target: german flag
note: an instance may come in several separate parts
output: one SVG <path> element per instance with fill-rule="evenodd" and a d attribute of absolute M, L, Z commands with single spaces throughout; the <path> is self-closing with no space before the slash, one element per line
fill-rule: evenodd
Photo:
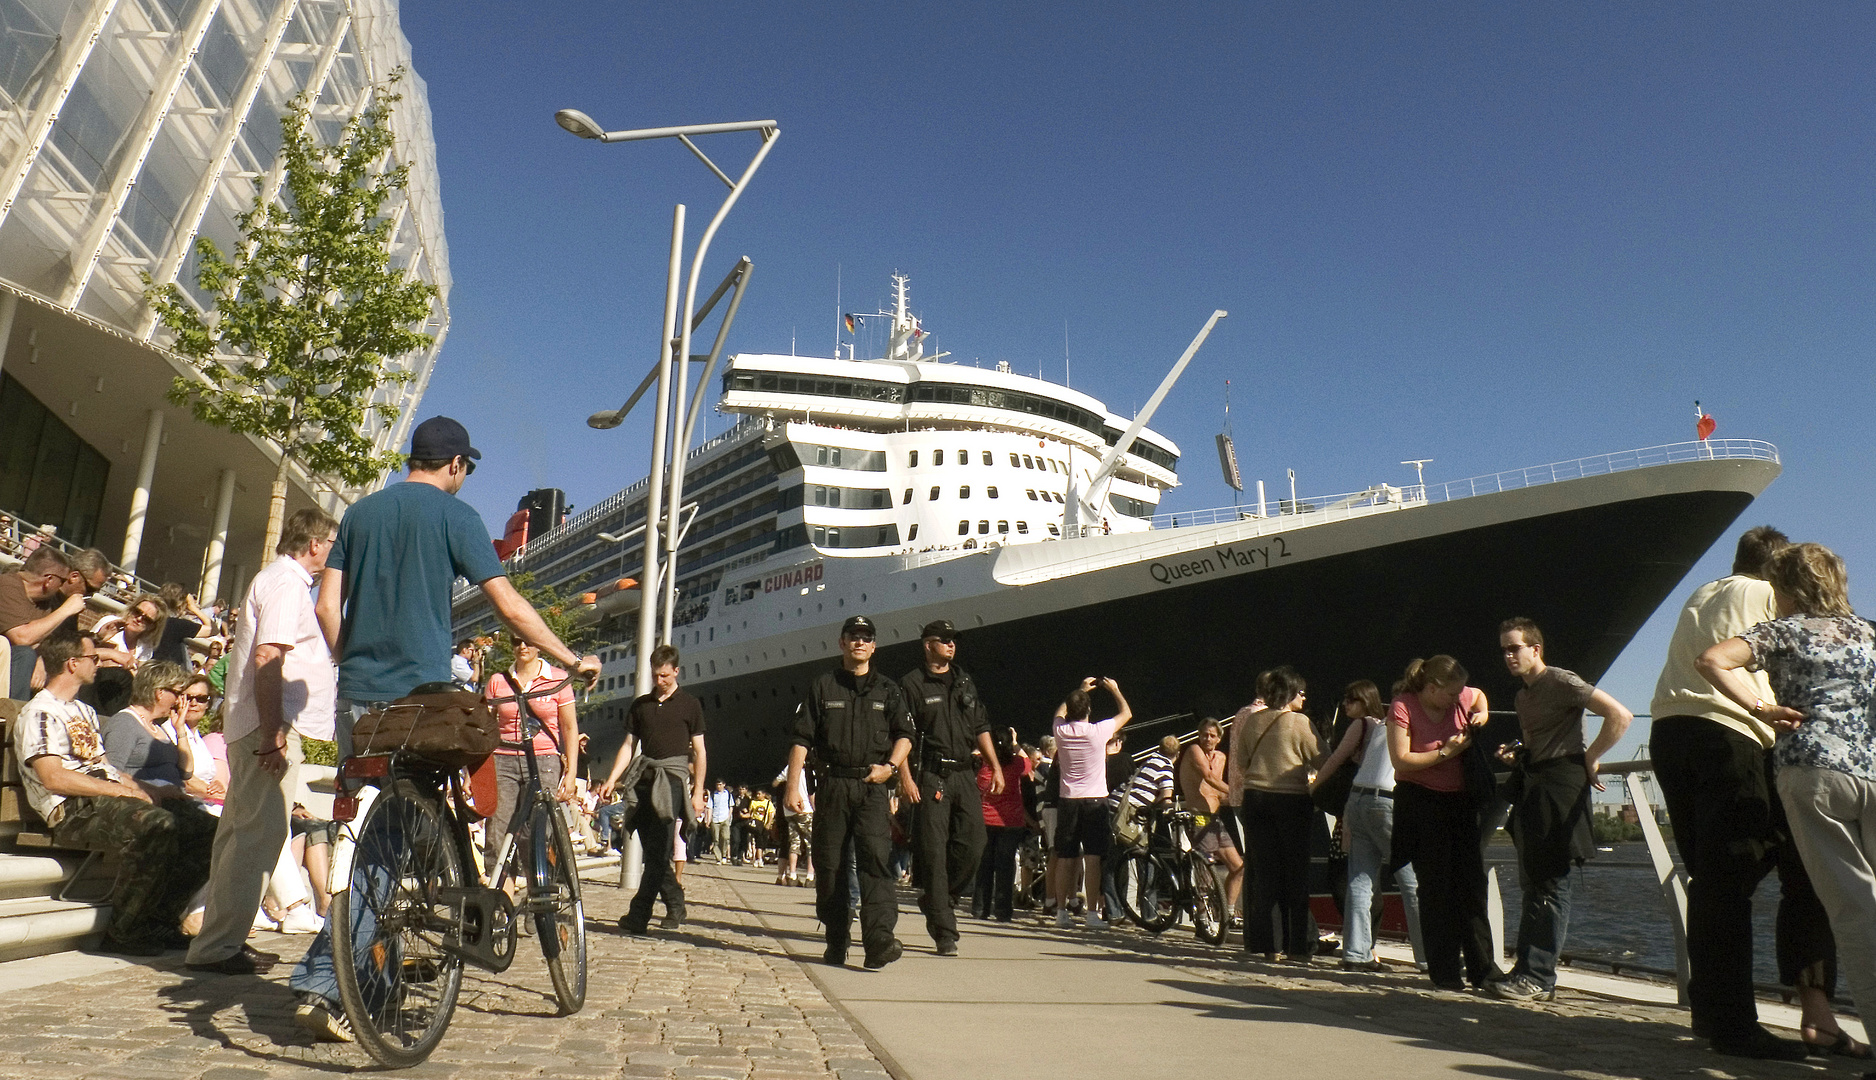
<path fill-rule="evenodd" d="M 854 332 L 855 328 L 855 321 L 853 315 L 849 314 L 845 316 L 845 322 L 846 330 L 850 333 Z"/>

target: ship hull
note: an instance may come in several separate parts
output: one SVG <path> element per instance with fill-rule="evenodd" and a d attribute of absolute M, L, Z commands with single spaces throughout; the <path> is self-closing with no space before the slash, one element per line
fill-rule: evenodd
<path fill-rule="evenodd" d="M 960 625 L 960 661 L 978 680 L 994 723 L 1012 725 L 1025 740 L 1044 734 L 1056 702 L 1084 675 L 1116 678 L 1139 718 L 1181 713 L 1227 716 L 1253 698 L 1256 673 L 1281 663 L 1296 666 L 1312 686 L 1312 711 L 1326 718 L 1346 681 L 1372 678 L 1385 692 L 1411 658 L 1450 652 L 1473 672 L 1473 682 L 1507 707 L 1512 688 L 1497 652 L 1497 626 L 1507 616 L 1531 616 L 1546 631 L 1549 659 L 1594 681 L 1777 471 L 1775 464 L 1750 477 L 1711 469 L 1720 482 L 1676 482 L 1661 469 L 1496 494 L 1290 533 L 1285 553 L 1308 556 L 1225 572 L 1215 544 L 1193 549 L 1184 560 L 1160 558 L 1023 585 L 971 587 L 968 565 L 951 564 L 958 599 L 884 614 L 856 605 L 883 625 L 876 667 L 896 678 L 920 662 L 913 621 L 945 614 Z M 767 780 L 786 760 L 796 705 L 810 678 L 837 662 L 826 655 L 734 676 L 686 680 L 709 712 L 711 771 L 739 781 Z"/>

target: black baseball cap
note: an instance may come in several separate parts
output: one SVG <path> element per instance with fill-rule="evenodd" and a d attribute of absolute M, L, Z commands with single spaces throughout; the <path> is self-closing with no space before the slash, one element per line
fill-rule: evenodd
<path fill-rule="evenodd" d="M 482 455 L 471 446 L 468 432 L 460 422 L 445 416 L 436 416 L 421 422 L 413 432 L 409 456 L 420 461 L 449 460 L 461 456 L 478 461 Z"/>
<path fill-rule="evenodd" d="M 869 634 L 876 634 L 875 624 L 867 617 L 862 615 L 856 615 L 848 618 L 843 624 L 841 630 L 841 636 L 847 636 L 856 631 L 863 631 Z"/>
<path fill-rule="evenodd" d="M 940 619 L 926 624 L 921 631 L 921 638 L 943 637 L 947 638 L 956 636 L 956 628 L 950 620 Z"/>

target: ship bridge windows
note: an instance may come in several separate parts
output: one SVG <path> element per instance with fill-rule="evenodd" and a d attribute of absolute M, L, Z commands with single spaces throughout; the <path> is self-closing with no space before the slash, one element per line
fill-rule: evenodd
<path fill-rule="evenodd" d="M 1153 443 L 1141 436 L 1136 436 L 1128 452 L 1170 471 L 1176 471 L 1177 467 L 1178 457 L 1170 451 Z M 1111 447 L 1117 444 L 1123 432 L 1111 427 L 1104 427 L 1101 432 L 1105 442 Z"/>
<path fill-rule="evenodd" d="M 732 370 L 724 376 L 724 390 L 812 395 L 826 397 L 838 397 L 889 403 L 903 403 L 906 399 L 906 387 L 902 384 L 871 380 L 835 379 L 806 374 Z"/>
<path fill-rule="evenodd" d="M 834 527 L 814 526 L 811 535 L 814 546 L 825 548 L 862 548 L 884 546 L 896 546 L 900 543 L 897 523 L 878 526 L 854 526 Z"/>
<path fill-rule="evenodd" d="M 890 491 L 885 489 L 854 488 L 829 485 L 804 485 L 804 502 L 817 506 L 836 508 L 878 509 L 891 507 Z"/>
<path fill-rule="evenodd" d="M 843 447 L 812 444 L 804 444 L 799 447 L 800 461 L 826 467 L 859 471 L 882 472 L 887 470 L 886 452 L 882 450 L 862 450 Z"/>
<path fill-rule="evenodd" d="M 1101 417 L 1085 409 L 1063 402 L 1014 391 L 988 387 L 920 381 L 911 387 L 911 400 L 923 403 L 952 404 L 1011 410 L 1063 422 L 1099 435 L 1104 425 Z"/>
<path fill-rule="evenodd" d="M 1111 494 L 1109 498 L 1110 505 L 1116 512 L 1129 517 L 1142 518 L 1150 517 L 1151 509 L 1149 504 L 1141 500 L 1118 494 Z"/>

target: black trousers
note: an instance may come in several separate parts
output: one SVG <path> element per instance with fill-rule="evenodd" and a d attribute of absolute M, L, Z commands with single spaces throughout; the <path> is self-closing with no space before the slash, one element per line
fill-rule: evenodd
<path fill-rule="evenodd" d="M 1406 825 L 1414 835 L 1411 862 L 1417 875 L 1423 940 L 1430 977 L 1435 983 L 1469 982 L 1479 987 L 1496 967 L 1487 912 L 1487 883 L 1479 834 L 1479 809 L 1473 798 L 1463 792 L 1438 792 L 1408 781 L 1396 785 L 1396 838 Z"/>
<path fill-rule="evenodd" d="M 1688 876 L 1689 1001 L 1695 1032 L 1709 1037 L 1737 1035 L 1757 1025 L 1753 975 L 1752 896 L 1763 877 L 1775 867 L 1780 875 L 1781 895 L 1774 938 L 1781 983 L 1795 986 L 1801 978 L 1830 992 L 1835 980 L 1835 945 L 1827 917 L 1786 829 L 1782 802 L 1773 788 L 1770 755 L 1755 741 L 1706 718 L 1679 716 L 1655 719 L 1650 738 L 1651 756 Z"/>
<path fill-rule="evenodd" d="M 817 915 L 825 930 L 827 945 L 844 947 L 850 942 L 851 900 L 841 862 L 851 844 L 860 884 L 860 917 L 863 945 L 868 956 L 877 956 L 893 944 L 898 911 L 894 885 L 888 866 L 891 854 L 889 791 L 885 784 L 868 784 L 861 780 L 823 776 L 817 789 L 812 841 L 817 897 Z"/>
<path fill-rule="evenodd" d="M 642 780 L 636 791 L 636 803 L 632 820 L 621 822 L 621 829 L 636 832 L 642 849 L 641 881 L 628 910 L 627 923 L 641 931 L 648 924 L 655 902 L 662 896 L 668 916 L 681 918 L 685 911 L 685 897 L 673 868 L 674 846 L 674 830 L 682 824 L 660 818 L 652 805 L 652 786 L 657 780 L 649 776 Z M 689 797 L 680 783 L 672 779 L 674 805 L 681 807 Z M 622 839 L 617 842 L 622 851 L 625 845 Z"/>
<path fill-rule="evenodd" d="M 1290 957 L 1309 957 L 1315 950 L 1309 906 L 1309 834 L 1315 808 L 1306 794 L 1265 792 L 1246 788 L 1240 812 L 1253 874 L 1251 889 L 1247 890 L 1244 920 L 1244 948 L 1249 954 L 1281 951 Z M 1279 944 L 1273 922 L 1279 920 L 1282 927 Z"/>
<path fill-rule="evenodd" d="M 929 935 L 939 944 L 958 940 L 954 905 L 975 880 L 987 839 L 975 771 L 965 768 L 942 772 L 919 771 L 916 775 L 921 801 L 916 805 L 912 829 L 913 873 Z"/>
<path fill-rule="evenodd" d="M 1024 826 L 986 826 L 986 843 L 978 871 L 972 911 L 977 918 L 993 918 L 999 921 L 1010 921 L 1013 917 L 1013 901 L 1017 854 L 1028 831 Z"/>

